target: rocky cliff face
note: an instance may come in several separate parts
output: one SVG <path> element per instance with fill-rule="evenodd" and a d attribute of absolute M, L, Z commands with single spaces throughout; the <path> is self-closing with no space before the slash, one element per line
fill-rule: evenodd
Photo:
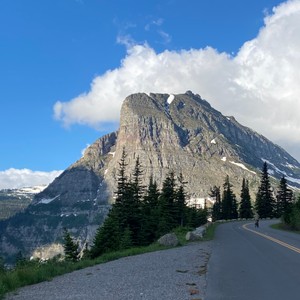
<path fill-rule="evenodd" d="M 114 159 L 108 163 L 105 179 L 109 186 L 113 186 L 115 179 L 115 174 L 118 167 L 117 163 L 121 157 L 122 148 L 124 147 L 127 153 L 128 169 L 133 168 L 135 159 L 139 156 L 147 181 L 151 174 L 159 183 L 172 168 L 176 174 L 183 173 L 185 179 L 188 183 L 187 191 L 190 196 L 201 197 L 207 196 L 212 185 L 222 186 L 225 176 L 229 175 L 236 192 L 240 192 L 242 177 L 247 178 L 253 188 L 253 194 L 259 181 L 259 172 L 264 160 L 268 161 L 271 174 L 278 178 L 284 174 L 296 184 L 299 179 L 300 164 L 285 151 L 254 131 L 241 125 L 232 117 L 226 117 L 211 107 L 208 102 L 190 92 L 180 95 L 158 94 L 135 94 L 128 97 L 124 100 L 121 113 L 121 119 Z"/>
<path fill-rule="evenodd" d="M 120 127 L 117 133 L 111 133 L 99 139 L 87 149 L 83 157 L 72 165 L 49 185 L 43 192 L 35 196 L 32 204 L 22 213 L 1 224 L 0 231 L 1 236 L 0 253 L 14 253 L 20 249 L 27 253 L 32 252 L 36 247 L 61 240 L 63 226 L 69 228 L 72 234 L 79 237 L 83 241 L 91 241 L 95 232 L 108 210 L 116 188 L 116 177 L 123 148 L 127 152 L 128 174 L 132 171 L 138 156 L 144 171 L 146 185 L 151 175 L 161 184 L 167 173 L 172 169 L 177 175 L 181 172 L 187 182 L 187 192 L 190 197 L 206 197 L 213 185 L 222 186 L 225 176 L 228 175 L 236 193 L 239 197 L 243 177 L 249 180 L 253 196 L 260 180 L 259 174 L 263 161 L 268 162 L 270 172 L 276 179 L 285 174 L 290 183 L 300 187 L 300 164 L 285 151 L 254 131 L 241 125 L 232 117 L 226 117 L 211 107 L 209 103 L 191 92 L 179 95 L 159 94 L 132 94 L 124 100 L 121 112 Z"/>
<path fill-rule="evenodd" d="M 111 133 L 100 138 L 87 149 L 83 157 L 68 168 L 41 193 L 36 196 L 32 204 L 36 204 L 54 200 L 63 202 L 63 206 L 71 206 L 80 201 L 93 201 L 98 204 L 105 204 L 113 201 L 113 193 L 116 189 L 116 176 L 123 146 L 127 154 L 128 174 L 132 171 L 136 158 L 139 157 L 144 170 L 144 177 L 147 184 L 151 174 L 160 183 L 171 169 L 178 173 L 182 172 L 187 182 L 188 193 L 193 196 L 203 197 L 207 196 L 211 186 L 215 185 L 222 186 L 225 176 L 229 175 L 233 184 L 239 192 L 242 176 L 253 182 L 260 180 L 257 176 L 262 166 L 263 161 L 267 161 L 271 175 L 277 178 L 285 175 L 292 185 L 299 186 L 300 178 L 300 164 L 284 150 L 252 130 L 239 124 L 233 117 L 227 117 L 211 107 L 209 103 L 191 92 L 179 95 L 159 94 L 132 94 L 124 100 L 121 112 L 120 127 L 117 133 Z"/>

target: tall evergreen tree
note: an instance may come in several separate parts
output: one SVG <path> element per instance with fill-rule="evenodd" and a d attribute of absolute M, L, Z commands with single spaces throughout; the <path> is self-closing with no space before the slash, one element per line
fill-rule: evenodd
<path fill-rule="evenodd" d="M 126 174 L 126 169 L 127 165 L 126 160 L 127 155 L 125 151 L 125 147 L 123 147 L 120 163 L 119 161 L 119 167 L 117 177 L 117 191 L 115 192 L 116 196 L 115 203 L 115 208 L 118 209 L 122 210 L 125 198 L 128 192 L 128 178 Z"/>
<path fill-rule="evenodd" d="M 239 209 L 239 217 L 242 218 L 253 218 L 253 215 L 251 201 L 249 190 L 249 186 L 248 181 L 247 179 L 246 181 L 244 177 L 242 183 L 241 196 L 240 194 L 241 199 Z"/>
<path fill-rule="evenodd" d="M 104 253 L 120 249 L 120 243 L 122 239 L 122 235 L 120 231 L 119 216 L 116 209 L 113 205 L 110 211 L 103 224 L 99 226 L 96 232 L 92 246 L 90 252 L 92 258 L 96 258 Z"/>
<path fill-rule="evenodd" d="M 188 207 L 186 207 L 187 213 L 187 226 L 194 228 L 198 227 L 207 223 L 207 216 L 208 218 L 207 210 L 203 208 L 199 207 L 198 208 L 195 204 L 194 206 Z"/>
<path fill-rule="evenodd" d="M 74 242 L 69 232 L 66 228 L 64 228 L 63 235 L 63 241 L 64 239 L 63 245 L 65 257 L 66 260 L 75 261 L 77 261 L 79 257 L 78 243 Z"/>
<path fill-rule="evenodd" d="M 214 186 L 210 191 L 210 195 L 215 201 L 212 208 L 212 221 L 214 222 L 218 220 L 222 219 L 221 202 L 221 200 L 220 187 Z"/>
<path fill-rule="evenodd" d="M 237 206 L 236 197 L 232 190 L 232 185 L 231 185 L 229 180 L 229 176 L 227 175 L 225 179 L 225 182 L 223 186 L 224 190 L 223 189 L 222 208 L 222 218 L 225 219 L 234 219 L 238 218 Z"/>
<path fill-rule="evenodd" d="M 300 231 L 300 196 L 299 196 L 296 202 L 292 203 L 290 208 L 290 212 L 286 213 L 284 216 L 283 220 L 291 229 Z"/>
<path fill-rule="evenodd" d="M 159 215 L 159 210 L 158 199 L 160 194 L 157 185 L 156 181 L 153 180 L 153 176 L 151 176 L 149 180 L 149 184 L 145 195 L 142 204 L 142 209 L 141 240 L 141 244 L 146 245 L 151 243 L 158 237 L 157 235 Z"/>
<path fill-rule="evenodd" d="M 142 166 L 141 167 L 139 156 L 138 156 L 136 160 L 135 165 L 132 176 L 132 181 L 133 195 L 137 202 L 140 202 L 142 199 L 144 194 L 145 186 L 142 185 L 143 178 L 142 177 L 143 173 Z"/>
<path fill-rule="evenodd" d="M 171 171 L 167 176 L 163 183 L 163 185 L 159 199 L 159 226 L 158 230 L 160 235 L 168 233 L 168 232 L 176 226 L 176 211 L 174 203 L 175 201 L 176 193 L 175 189 L 176 183 L 175 176 L 173 171 Z"/>
<path fill-rule="evenodd" d="M 122 236 L 120 242 L 120 249 L 127 249 L 133 246 L 133 242 L 132 231 L 129 227 L 126 227 L 124 231 L 123 229 Z"/>
<path fill-rule="evenodd" d="M 277 202 L 276 203 L 276 216 L 278 217 L 282 217 L 284 218 L 288 216 L 290 212 L 293 199 L 293 194 L 292 190 L 288 188 L 287 181 L 284 176 L 283 176 L 280 181 L 279 186 L 276 197 Z"/>
<path fill-rule="evenodd" d="M 116 197 L 115 202 L 112 207 L 105 220 L 99 227 L 96 232 L 91 250 L 91 256 L 94 258 L 101 255 L 106 252 L 120 249 L 121 245 L 121 241 L 125 240 L 125 234 L 126 236 L 126 243 L 129 244 L 128 238 L 131 237 L 131 231 L 129 235 L 128 229 L 128 224 L 127 219 L 129 207 L 128 200 L 132 198 L 132 189 L 127 177 L 126 172 L 127 163 L 126 162 L 126 156 L 125 148 L 123 148 L 121 158 L 119 163 L 119 167 L 117 177 L 117 190 L 115 193 Z"/>
<path fill-rule="evenodd" d="M 256 197 L 255 207 L 256 211 L 260 218 L 262 218 L 273 217 L 274 215 L 275 202 L 271 188 L 268 172 L 268 167 L 266 162 L 264 162 L 261 174 L 261 179 L 260 184 Z"/>
<path fill-rule="evenodd" d="M 181 172 L 178 178 L 179 186 L 176 192 L 175 203 L 176 209 L 175 207 L 176 219 L 177 219 L 176 222 L 178 225 L 182 226 L 186 225 L 186 197 L 185 186 L 187 182 L 185 182 L 183 176 Z"/>
<path fill-rule="evenodd" d="M 126 196 L 124 200 L 124 208 L 122 212 L 125 223 L 123 228 L 127 228 L 127 231 L 131 231 L 132 241 L 133 245 L 139 245 L 140 241 L 141 226 L 142 218 L 141 212 L 142 206 L 142 200 L 144 192 L 144 188 L 145 188 L 142 184 L 142 177 L 143 171 L 138 157 L 137 157 L 134 170 L 133 171 L 132 178 L 129 182 L 127 186 L 126 192 Z"/>

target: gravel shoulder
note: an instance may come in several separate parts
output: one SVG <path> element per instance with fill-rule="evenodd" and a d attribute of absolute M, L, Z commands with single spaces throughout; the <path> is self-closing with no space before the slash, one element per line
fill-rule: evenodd
<path fill-rule="evenodd" d="M 96 300 L 156 300 L 161 299 L 184 300 L 203 299 L 206 287 L 206 275 L 207 265 L 211 252 L 211 242 L 195 242 L 181 247 L 123 258 L 77 271 L 57 277 L 50 281 L 22 288 L 13 293 L 8 294 L 5 299 L 8 300 L 28 299 L 33 300 L 83 299 Z"/>

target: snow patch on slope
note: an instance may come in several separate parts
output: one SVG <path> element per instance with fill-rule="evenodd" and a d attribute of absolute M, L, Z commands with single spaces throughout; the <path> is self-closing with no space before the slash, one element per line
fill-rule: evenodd
<path fill-rule="evenodd" d="M 249 170 L 245 165 L 241 163 L 237 163 L 233 161 L 230 161 L 230 163 L 235 165 L 241 168 L 254 174 L 256 174 L 256 172 Z"/>
<path fill-rule="evenodd" d="M 25 187 L 18 189 L 14 190 L 17 192 L 24 194 L 36 194 L 41 192 L 49 185 L 36 185 L 38 186 L 29 187 Z"/>
<path fill-rule="evenodd" d="M 294 178 L 289 176 L 286 172 L 281 170 L 278 168 L 272 163 L 266 159 L 262 158 L 261 158 L 264 163 L 265 161 L 268 165 L 273 166 L 271 167 L 275 170 L 270 170 L 269 168 L 268 172 L 272 175 L 274 175 L 274 172 L 276 172 L 283 175 L 286 179 L 287 180 L 289 181 L 300 185 L 300 179 Z"/>
<path fill-rule="evenodd" d="M 170 94 L 167 100 L 167 103 L 170 105 L 173 101 L 175 97 L 172 93 L 171 96 Z"/>
<path fill-rule="evenodd" d="M 43 198 L 37 203 L 40 204 L 48 204 L 58 198 L 60 195 L 58 195 L 53 198 Z"/>

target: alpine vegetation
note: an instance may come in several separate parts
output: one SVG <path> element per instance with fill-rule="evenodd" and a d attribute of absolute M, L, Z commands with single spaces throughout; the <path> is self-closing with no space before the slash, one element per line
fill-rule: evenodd
<path fill-rule="evenodd" d="M 143 169 L 139 161 L 139 157 L 136 158 L 135 167 L 131 176 L 126 176 L 126 169 L 127 165 L 125 148 L 123 148 L 121 160 L 120 159 L 117 181 L 117 188 L 115 202 L 103 224 L 97 230 L 90 252 L 92 257 L 97 257 L 108 252 L 138 246 L 143 246 L 151 244 L 161 236 L 173 230 L 179 226 L 196 227 L 207 223 L 207 210 L 203 208 L 188 207 L 186 202 L 185 183 L 181 173 L 176 179 L 174 171 L 170 171 L 163 182 L 161 191 L 158 190 L 156 181 L 150 176 L 148 187 L 145 187 L 142 182 Z"/>

